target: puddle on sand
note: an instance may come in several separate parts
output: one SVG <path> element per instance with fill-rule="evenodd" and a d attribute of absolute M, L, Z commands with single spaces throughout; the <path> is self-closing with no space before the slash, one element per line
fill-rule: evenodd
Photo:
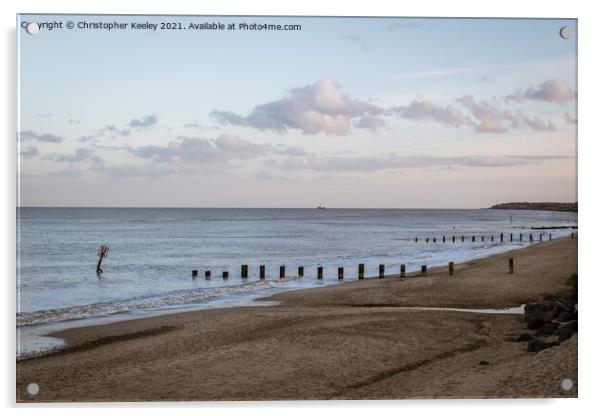
<path fill-rule="evenodd" d="M 490 314 L 496 314 L 519 315 L 523 315 L 525 305 L 520 305 L 522 306 L 512 308 L 492 309 L 481 309 L 459 308 L 435 307 L 399 307 L 395 309 L 427 311 L 440 311 L 463 312 L 467 313 Z"/>

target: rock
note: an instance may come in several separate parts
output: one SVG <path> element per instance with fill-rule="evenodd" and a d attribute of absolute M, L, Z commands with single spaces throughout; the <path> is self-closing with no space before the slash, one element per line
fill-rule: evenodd
<path fill-rule="evenodd" d="M 557 335 L 560 342 L 562 342 L 568 339 L 575 333 L 578 331 L 578 321 L 575 320 L 567 323 L 557 328 L 553 335 Z"/>
<path fill-rule="evenodd" d="M 534 338 L 533 337 L 531 334 L 527 333 L 523 333 L 517 338 L 517 342 L 525 342 L 530 341 Z"/>
<path fill-rule="evenodd" d="M 577 319 L 577 314 L 571 311 L 563 311 L 558 315 L 557 320 L 561 322 L 567 322 L 572 321 Z"/>
<path fill-rule="evenodd" d="M 483 366 L 486 365 L 490 365 L 490 363 L 489 362 L 485 360 L 481 360 L 479 363 L 479 365 Z"/>
<path fill-rule="evenodd" d="M 557 318 L 561 313 L 566 312 L 571 312 L 574 308 L 570 305 L 560 301 L 556 301 L 553 308 L 554 312 L 554 318 Z"/>
<path fill-rule="evenodd" d="M 558 329 L 559 325 L 558 323 L 553 322 L 549 322 L 544 324 L 537 330 L 535 334 L 537 337 L 546 336 L 552 335 Z"/>
<path fill-rule="evenodd" d="M 524 308 L 524 312 L 526 316 L 527 315 L 538 313 L 542 313 L 546 312 L 550 309 L 548 304 L 538 303 L 534 303 L 530 304 L 526 304 Z"/>
<path fill-rule="evenodd" d="M 527 328 L 533 330 L 537 329 L 545 323 L 550 322 L 554 319 L 554 310 L 550 310 L 545 312 L 536 312 L 529 314 L 525 314 L 524 320 L 527 324 Z"/>
<path fill-rule="evenodd" d="M 503 341 L 508 342 L 516 342 L 518 338 L 518 336 L 516 335 L 506 335 L 503 337 Z"/>
<path fill-rule="evenodd" d="M 533 304 L 529 304 L 525 305 L 524 320 L 527 324 L 527 327 L 532 330 L 537 329 L 545 323 L 552 321 L 554 318 L 554 313 L 553 304 L 548 304 L 537 303 Z"/>
<path fill-rule="evenodd" d="M 528 343 L 527 350 L 529 352 L 536 352 L 536 353 L 551 347 L 559 345 L 559 341 L 554 341 L 550 342 L 543 340 L 539 338 L 534 338 Z"/>

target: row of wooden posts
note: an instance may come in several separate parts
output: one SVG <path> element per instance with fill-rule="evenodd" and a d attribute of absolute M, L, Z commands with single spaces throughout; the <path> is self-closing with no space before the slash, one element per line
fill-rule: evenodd
<path fill-rule="evenodd" d="M 365 273 L 365 264 L 358 264 L 358 279 L 364 279 Z M 262 280 L 266 278 L 266 265 L 259 265 L 259 276 Z M 241 265 L 241 278 L 248 278 L 248 265 Z M 401 279 L 406 277 L 406 265 L 401 263 L 399 275 Z M 385 265 L 380 263 L 378 278 L 385 278 Z M 449 275 L 455 275 L 454 262 L 449 262 L 448 267 Z M 509 258 L 509 273 L 514 274 L 514 258 Z M 338 279 L 340 280 L 344 279 L 344 267 L 338 267 Z M 280 279 L 284 279 L 286 270 L 285 266 L 280 266 L 279 275 Z M 319 266 L 317 269 L 317 279 L 323 279 L 323 267 Z M 420 276 L 427 276 L 427 265 L 422 265 L 421 268 Z M 298 277 L 303 277 L 305 268 L 302 266 L 298 266 Z M 223 279 L 227 279 L 229 276 L 229 271 L 223 271 L 222 274 Z M 208 270 L 204 272 L 206 278 L 211 278 L 211 271 Z M 192 270 L 192 277 L 194 278 L 198 276 L 198 270 Z"/>
<path fill-rule="evenodd" d="M 365 264 L 358 264 L 358 279 L 364 279 Z M 266 265 L 259 265 L 259 275 L 260 279 L 266 279 Z M 241 265 L 241 278 L 248 278 L 248 265 Z M 378 278 L 385 278 L 385 265 L 380 263 Z M 406 268 L 405 264 L 400 264 L 400 278 L 406 277 Z M 514 274 L 514 258 L 509 258 L 509 273 Z M 323 266 L 317 267 L 317 279 L 323 279 Z M 344 267 L 338 267 L 338 279 L 344 279 Z M 280 266 L 279 275 L 281 279 L 285 278 L 285 266 Z M 298 266 L 298 277 L 304 277 L 304 266 Z M 454 276 L 454 262 L 449 262 L 449 274 Z M 427 272 L 427 265 L 421 265 L 421 276 L 426 276 Z M 223 279 L 229 278 L 229 271 L 223 271 L 222 274 Z M 198 269 L 192 270 L 192 278 L 198 277 Z M 205 278 L 211 278 L 211 271 L 205 271 Z M 539 234 L 539 241 L 543 241 L 542 234 Z M 512 232 L 510 235 L 510 241 L 514 241 Z M 530 241 L 533 242 L 533 235 L 529 234 Z M 575 233 L 571 233 L 570 237 L 574 239 Z M 522 241 L 522 234 L 519 234 L 519 241 Z M 503 232 L 500 236 L 500 240 L 503 241 Z M 455 236 L 452 236 L 452 242 L 455 242 Z M 464 242 L 464 236 L 461 236 L 461 241 Z M 475 242 L 475 236 L 472 236 L 472 241 Z M 443 243 L 447 240 L 443 235 Z M 551 233 L 548 240 L 552 239 Z M 418 243 L 418 237 L 414 240 Z M 426 238 L 426 242 L 429 242 L 429 238 Z M 433 242 L 436 242 L 436 238 L 433 238 Z M 484 235 L 481 240 L 484 241 Z M 490 238 L 493 240 L 493 236 Z"/>
<path fill-rule="evenodd" d="M 437 237 L 426 237 L 424 241 L 428 243 L 431 242 L 436 243 L 438 240 Z M 468 241 L 469 237 L 463 235 L 457 238 L 462 242 Z M 532 233 L 528 233 L 529 241 L 534 243 L 535 239 Z M 504 233 L 500 233 L 499 241 L 504 243 Z M 514 241 L 514 234 L 510 232 L 509 237 L 509 241 L 512 242 Z M 523 235 L 521 232 L 518 236 L 518 241 L 521 242 L 523 241 Z M 480 235 L 480 242 L 485 242 L 486 238 L 484 235 Z M 539 235 L 539 242 L 543 242 L 543 235 L 541 232 Z M 473 235 L 472 238 L 472 242 L 478 241 L 478 237 Z M 456 243 L 456 236 L 451 236 L 452 243 Z M 446 242 L 446 236 L 444 235 L 439 241 Z M 492 235 L 490 238 L 491 242 L 495 241 L 495 236 Z M 417 237 L 415 237 L 415 242 L 419 242 L 421 240 Z M 552 235 L 550 232 L 549 236 L 549 240 L 552 240 Z M 573 238 L 573 232 L 570 237 Z M 488 236 L 486 240 L 490 240 Z"/>

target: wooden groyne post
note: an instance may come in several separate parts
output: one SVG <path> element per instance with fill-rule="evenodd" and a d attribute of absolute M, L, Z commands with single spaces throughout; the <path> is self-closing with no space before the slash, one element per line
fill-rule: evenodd
<path fill-rule="evenodd" d="M 298 269 L 298 275 L 299 277 L 303 277 L 304 275 L 304 268 L 303 266 L 299 266 Z"/>
<path fill-rule="evenodd" d="M 384 278 L 385 274 L 385 266 L 384 264 L 380 264 L 379 267 L 379 278 Z"/>
<path fill-rule="evenodd" d="M 421 268 L 421 276 L 426 276 L 427 274 L 427 267 L 426 265 L 422 265 Z"/>
<path fill-rule="evenodd" d="M 359 264 L 358 267 L 358 279 L 364 279 L 364 264 Z"/>
<path fill-rule="evenodd" d="M 207 270 L 206 272 L 205 270 L 205 277 L 206 279 L 210 279 L 211 277 L 211 271 Z"/>
<path fill-rule="evenodd" d="M 475 236 L 472 236 L 472 242 L 475 242 Z"/>
<path fill-rule="evenodd" d="M 454 275 L 454 262 L 449 262 L 449 275 Z"/>
<path fill-rule="evenodd" d="M 452 243 L 455 243 L 455 236 L 452 236 Z"/>
<path fill-rule="evenodd" d="M 229 273 L 228 271 L 223 271 L 222 275 L 223 279 L 228 279 Z"/>
<path fill-rule="evenodd" d="M 196 270 L 192 270 L 192 276 L 193 278 L 198 276 L 198 270 L 194 269 Z"/>
<path fill-rule="evenodd" d="M 285 276 L 285 266 L 280 266 L 280 272 L 279 274 L 281 279 L 283 279 Z"/>
<path fill-rule="evenodd" d="M 265 279 L 266 275 L 265 269 L 266 271 L 266 266 L 264 265 L 260 265 L 259 270 L 260 279 Z"/>
<path fill-rule="evenodd" d="M 523 240 L 523 236 L 521 232 L 519 235 L 519 241 L 522 242 Z"/>
<path fill-rule="evenodd" d="M 442 238 L 442 242 L 445 243 L 446 241 L 446 239 L 445 234 Z"/>
<path fill-rule="evenodd" d="M 244 278 L 248 278 L 248 265 L 242 265 L 241 268 L 241 277 Z"/>
<path fill-rule="evenodd" d="M 400 267 L 400 278 L 405 278 L 406 274 L 406 268 L 405 264 L 401 264 Z"/>
<path fill-rule="evenodd" d="M 504 237 L 503 233 L 500 233 L 500 242 L 503 242 Z"/>
<path fill-rule="evenodd" d="M 542 242 L 542 237 L 543 239 L 541 232 L 539 235 L 539 241 Z"/>
<path fill-rule="evenodd" d="M 338 270 L 338 279 L 340 280 L 344 279 L 344 267 L 339 267 Z"/>
<path fill-rule="evenodd" d="M 510 242 L 513 242 L 513 235 L 514 234 L 510 233 Z"/>
<path fill-rule="evenodd" d="M 317 268 L 317 279 L 322 279 L 323 277 L 323 267 L 321 266 Z"/>
<path fill-rule="evenodd" d="M 509 274 L 514 274 L 514 258 L 509 258 Z"/>

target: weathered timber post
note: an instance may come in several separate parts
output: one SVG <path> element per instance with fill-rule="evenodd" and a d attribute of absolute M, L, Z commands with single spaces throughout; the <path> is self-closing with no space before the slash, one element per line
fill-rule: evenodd
<path fill-rule="evenodd" d="M 192 276 L 193 278 L 198 276 L 198 270 L 194 269 L 196 270 L 192 270 Z"/>
<path fill-rule="evenodd" d="M 406 268 L 405 264 L 401 264 L 400 267 L 400 278 L 405 278 L 406 272 Z"/>
<path fill-rule="evenodd" d="M 223 271 L 222 275 L 223 279 L 228 279 L 229 273 L 228 271 Z"/>
<path fill-rule="evenodd" d="M 211 277 L 211 271 L 207 270 L 206 272 L 205 270 L 205 278 L 208 279 Z"/>
<path fill-rule="evenodd" d="M 299 266 L 298 269 L 298 275 L 299 277 L 303 277 L 304 275 L 304 268 L 303 266 Z"/>
<path fill-rule="evenodd" d="M 379 278 L 384 278 L 385 274 L 385 266 L 384 264 L 380 264 L 379 267 Z"/>
<path fill-rule="evenodd" d="M 247 278 L 248 276 L 248 265 L 242 265 L 241 268 L 241 277 L 243 278 Z"/>
<path fill-rule="evenodd" d="M 358 279 L 364 279 L 364 264 L 359 264 L 358 267 Z"/>
<path fill-rule="evenodd" d="M 421 276 L 426 276 L 427 274 L 427 267 L 426 265 L 422 265 L 421 268 Z"/>
<path fill-rule="evenodd" d="M 260 279 L 265 279 L 266 275 L 266 266 L 264 265 L 260 265 L 259 269 Z"/>
<path fill-rule="evenodd" d="M 285 277 L 285 266 L 280 266 L 280 277 L 281 279 Z"/>
<path fill-rule="evenodd" d="M 509 258 L 509 274 L 514 274 L 514 258 Z"/>
<path fill-rule="evenodd" d="M 322 279 L 323 277 L 323 267 L 321 266 L 317 268 L 317 279 Z"/>
<path fill-rule="evenodd" d="M 454 275 L 454 262 L 449 262 L 449 275 Z"/>
<path fill-rule="evenodd" d="M 343 267 L 339 267 L 338 270 L 338 279 L 340 280 L 344 279 L 344 269 Z"/>

